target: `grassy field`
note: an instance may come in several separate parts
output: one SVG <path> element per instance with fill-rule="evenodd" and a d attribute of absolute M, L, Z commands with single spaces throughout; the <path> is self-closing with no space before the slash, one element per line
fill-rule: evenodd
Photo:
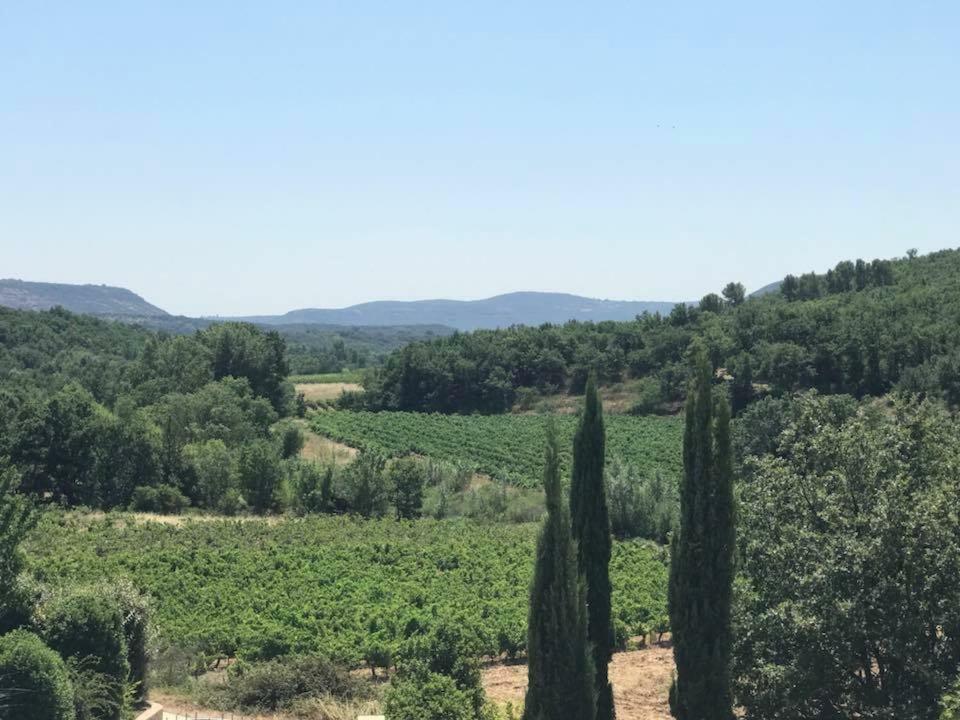
<path fill-rule="evenodd" d="M 549 418 L 539 415 L 462 416 L 393 412 L 320 411 L 311 417 L 310 425 L 318 434 L 356 448 L 377 450 L 393 457 L 413 453 L 451 462 L 467 462 L 478 471 L 494 478 L 525 487 L 538 487 L 541 479 L 545 429 Z M 617 456 L 633 464 L 645 475 L 660 472 L 669 477 L 677 476 L 682 466 L 681 456 L 682 420 L 678 417 L 611 416 L 606 417 L 608 459 Z M 554 417 L 561 435 L 563 473 L 569 472 L 571 441 L 577 420 L 573 415 Z"/>
<path fill-rule="evenodd" d="M 359 370 L 352 370 L 336 373 L 290 375 L 287 379 L 294 384 L 313 385 L 330 384 L 361 384 L 363 379 L 363 371 Z"/>
<path fill-rule="evenodd" d="M 238 655 L 253 658 L 296 652 L 319 653 L 352 665 L 360 664 L 371 642 L 394 648 L 406 636 L 441 617 L 451 618 L 476 633 L 486 655 L 523 647 L 537 525 L 487 525 L 463 521 L 365 521 L 333 516 L 272 520 L 183 519 L 176 523 L 153 522 L 131 514 L 95 515 L 49 513 L 29 538 L 25 548 L 33 575 L 52 584 L 92 582 L 125 575 L 153 597 L 153 613 L 162 641 L 211 655 Z M 612 564 L 615 616 L 635 633 L 665 614 L 667 572 L 662 549 L 646 542 L 615 543 Z"/>

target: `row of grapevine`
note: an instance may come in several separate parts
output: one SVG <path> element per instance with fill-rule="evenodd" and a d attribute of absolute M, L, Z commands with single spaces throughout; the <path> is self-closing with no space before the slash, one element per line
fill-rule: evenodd
<path fill-rule="evenodd" d="M 449 617 L 475 632 L 486 656 L 524 650 L 528 595 L 537 525 L 487 525 L 463 521 L 364 521 L 343 517 L 316 517 L 279 520 L 193 520 L 176 526 L 155 522 L 136 522 L 128 516 L 97 521 L 76 515 L 49 515 L 28 541 L 31 570 L 38 579 L 53 583 L 100 580 L 105 576 L 127 576 L 153 597 L 155 619 L 164 641 L 211 655 L 266 657 L 291 653 L 318 653 L 347 664 L 360 665 L 372 643 L 394 648 L 406 637 L 442 617 Z M 612 565 L 615 613 L 624 630 L 635 633 L 652 628 L 665 613 L 666 569 L 663 548 L 639 541 L 616 544 Z"/>
<path fill-rule="evenodd" d="M 323 411 L 312 415 L 311 426 L 317 433 L 353 447 L 375 450 L 391 456 L 416 453 L 451 462 L 464 462 L 495 478 L 521 486 L 537 487 L 541 480 L 545 431 L 548 416 L 538 415 L 515 415 L 465 416 L 401 412 Z M 611 415 L 606 418 L 608 459 L 617 456 L 637 466 L 643 475 L 660 472 L 672 477 L 680 473 L 682 425 L 678 418 Z M 562 439 L 562 470 L 567 473 L 571 462 L 570 449 L 576 421 L 574 416 L 555 416 Z"/>

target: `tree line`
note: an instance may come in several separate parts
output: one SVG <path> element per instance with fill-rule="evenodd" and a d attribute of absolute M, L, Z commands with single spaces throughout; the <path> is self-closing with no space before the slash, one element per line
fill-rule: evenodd
<path fill-rule="evenodd" d="M 710 363 L 732 379 L 734 415 L 758 397 L 815 389 L 823 393 L 879 396 L 894 390 L 941 396 L 954 405 L 960 404 L 960 291 L 955 279 L 960 273 L 960 251 L 948 250 L 920 257 L 911 252 L 905 259 L 843 262 L 826 273 L 786 277 L 777 291 L 747 298 L 741 284 L 732 282 L 719 294 L 707 294 L 697 305 L 677 305 L 669 315 L 644 315 L 631 322 L 574 323 L 459 333 L 432 341 L 413 343 L 394 352 L 365 382 L 365 395 L 346 398 L 346 404 L 376 409 L 456 413 L 497 413 L 507 411 L 530 394 L 582 393 L 589 373 L 594 372 L 601 386 L 633 378 L 641 385 L 637 412 L 674 411 L 684 399 L 686 378 L 684 352 L 695 338 L 704 345 Z"/>

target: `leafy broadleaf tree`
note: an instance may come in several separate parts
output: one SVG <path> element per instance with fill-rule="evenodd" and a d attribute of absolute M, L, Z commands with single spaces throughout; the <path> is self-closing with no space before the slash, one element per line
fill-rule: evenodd
<path fill-rule="evenodd" d="M 680 526 L 672 541 L 669 592 L 669 610 L 677 674 L 670 692 L 671 713 L 679 720 L 729 720 L 733 718 L 730 672 L 731 636 L 730 626 L 735 532 L 734 528 L 733 477 L 729 430 L 730 411 L 726 396 L 713 396 L 711 384 L 711 369 L 704 348 L 696 343 L 691 349 L 691 380 L 687 398 L 683 451 L 684 473 L 681 489 Z"/>
<path fill-rule="evenodd" d="M 609 720 L 615 716 L 612 689 L 608 675 L 608 665 L 612 656 L 614 641 L 611 602 L 612 591 L 609 573 L 612 544 L 604 478 L 605 458 L 605 434 L 601 402 L 598 395 L 595 378 L 592 374 L 587 382 L 584 407 L 574 439 L 572 480 L 570 491 L 570 500 L 572 535 L 577 544 L 579 570 L 585 582 L 588 613 L 588 637 L 592 647 L 597 699 L 597 720 Z"/>
<path fill-rule="evenodd" d="M 596 695 L 594 689 L 594 672 L 588 639 L 584 584 L 578 571 L 575 545 L 572 538 L 568 510 L 563 502 L 560 481 L 558 446 L 555 427 L 548 428 L 544 479 L 547 513 L 538 543 L 528 622 L 528 683 L 523 720 L 592 720 L 596 714 Z"/>

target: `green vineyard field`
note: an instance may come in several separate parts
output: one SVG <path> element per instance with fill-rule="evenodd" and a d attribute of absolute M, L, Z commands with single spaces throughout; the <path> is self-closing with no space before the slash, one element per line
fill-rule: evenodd
<path fill-rule="evenodd" d="M 312 415 L 311 426 L 317 433 L 355 448 L 376 450 L 392 457 L 415 453 L 450 462 L 464 462 L 497 479 L 524 487 L 538 487 L 541 481 L 545 430 L 549 417 L 540 415 L 515 415 L 465 416 L 400 412 L 322 411 Z M 659 472 L 669 477 L 678 476 L 681 469 L 682 420 L 677 417 L 645 417 L 611 415 L 605 418 L 608 459 L 618 456 L 634 465 L 644 476 Z M 555 416 L 561 438 L 562 471 L 569 472 L 572 439 L 576 423 L 574 415 Z"/>
<path fill-rule="evenodd" d="M 485 656 L 523 649 L 537 525 L 485 525 L 467 521 L 419 521 L 366 520 L 332 516 L 274 520 L 184 520 L 181 525 L 141 520 L 126 514 L 100 519 L 74 514 L 49 514 L 31 536 L 26 547 L 33 575 L 52 584 L 95 582 L 124 575 L 152 597 L 153 616 L 163 642 L 212 655 L 262 658 L 291 653 L 317 653 L 350 665 L 360 665 L 371 642 L 395 648 L 403 639 L 440 618 L 450 618 L 475 632 Z M 650 628 L 666 613 L 666 579 L 665 550 L 647 542 L 633 541 L 614 544 L 612 567 L 615 616 L 633 633 Z"/>

